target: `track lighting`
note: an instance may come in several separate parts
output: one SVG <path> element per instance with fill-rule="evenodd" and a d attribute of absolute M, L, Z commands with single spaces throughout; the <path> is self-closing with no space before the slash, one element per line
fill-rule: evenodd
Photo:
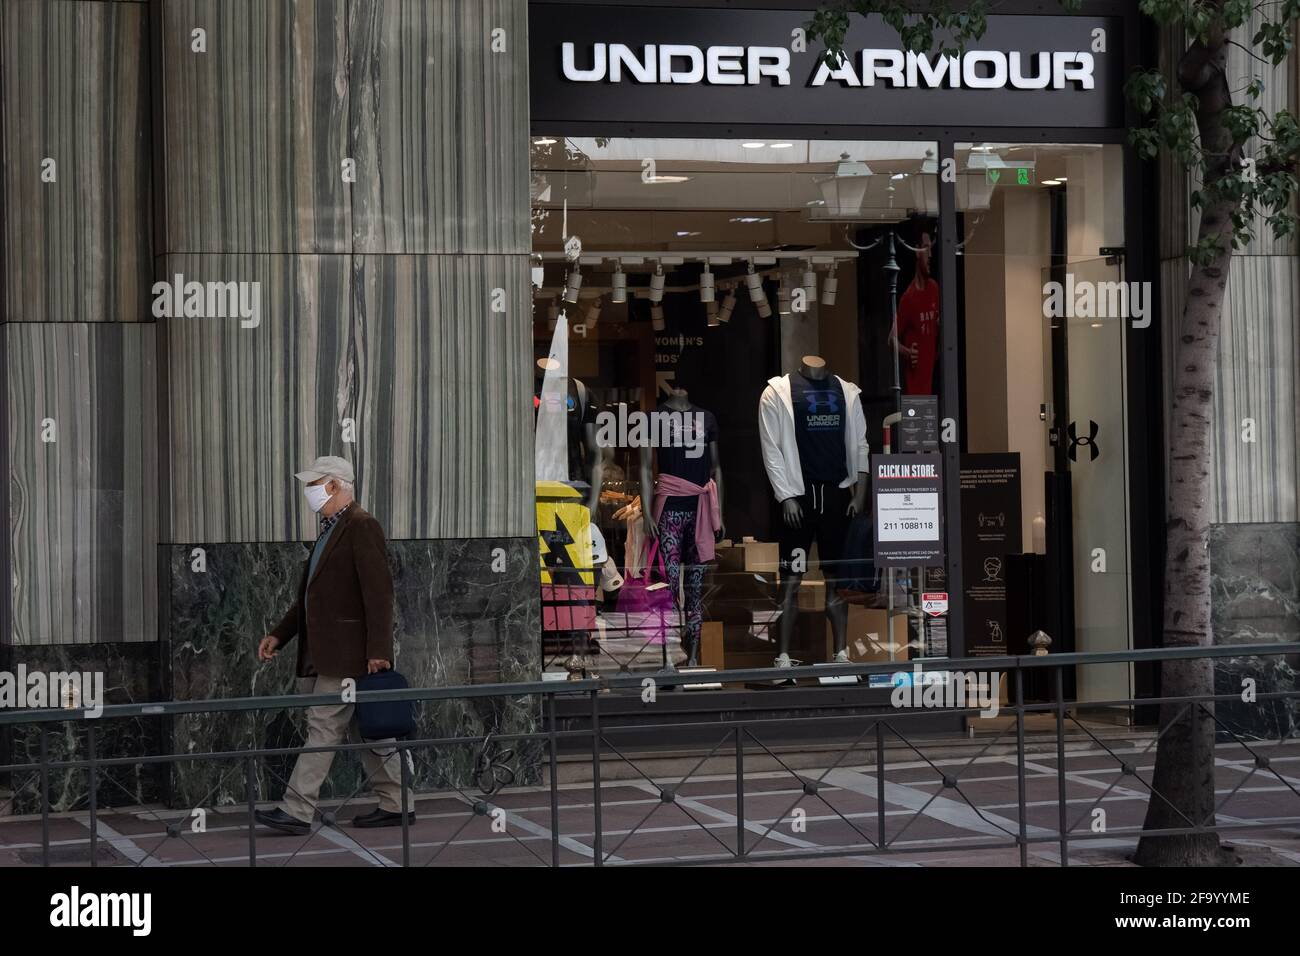
<path fill-rule="evenodd" d="M 817 301 L 817 283 L 816 274 L 812 266 L 811 262 L 805 264 L 805 268 L 802 278 L 802 286 L 805 292 L 805 301 L 811 305 Z"/>
<path fill-rule="evenodd" d="M 752 260 L 748 266 L 748 270 L 745 276 L 745 283 L 748 289 L 751 302 L 757 304 L 766 299 L 762 286 L 762 276 L 755 272 Z"/>
<path fill-rule="evenodd" d="M 564 301 L 570 304 L 577 304 L 579 295 L 582 284 L 582 276 L 576 264 L 568 275 L 564 297 Z"/>
<path fill-rule="evenodd" d="M 717 318 L 720 323 L 726 323 L 730 321 L 736 304 L 736 294 L 733 288 L 727 292 L 727 294 L 720 306 Z"/>
<path fill-rule="evenodd" d="M 788 315 L 792 313 L 791 300 L 791 291 L 786 282 L 786 278 L 782 276 L 778 289 L 778 313 L 782 315 Z"/>
<path fill-rule="evenodd" d="M 598 295 L 590 304 L 585 314 L 584 321 L 588 327 L 594 327 L 598 322 L 600 317 L 602 306 L 602 299 Z"/>
<path fill-rule="evenodd" d="M 612 286 L 611 303 L 620 304 L 627 302 L 627 279 L 626 275 L 622 270 L 622 266 L 621 261 L 616 264 L 616 269 L 612 276 Z"/>
<path fill-rule="evenodd" d="M 663 307 L 660 305 L 653 305 L 651 308 L 652 327 L 654 331 L 661 331 L 665 328 Z"/>
<path fill-rule="evenodd" d="M 663 300 L 665 284 L 665 276 L 663 272 L 661 263 L 657 263 L 655 272 L 651 277 L 649 291 L 649 298 L 652 303 L 657 303 Z"/>
<path fill-rule="evenodd" d="M 702 303 L 715 303 L 715 287 L 714 276 L 710 269 L 708 262 L 706 261 L 700 277 L 700 298 Z"/>
<path fill-rule="evenodd" d="M 837 292 L 838 280 L 836 276 L 829 273 L 823 283 L 821 301 L 824 305 L 831 306 L 835 304 Z"/>

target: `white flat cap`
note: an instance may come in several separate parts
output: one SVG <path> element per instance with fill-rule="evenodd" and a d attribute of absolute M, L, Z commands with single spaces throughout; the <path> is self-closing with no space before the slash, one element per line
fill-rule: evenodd
<path fill-rule="evenodd" d="M 343 480 L 350 484 L 355 481 L 353 465 L 341 457 L 325 455 L 317 458 L 307 465 L 305 469 L 295 474 L 295 478 L 303 482 L 309 483 L 328 476 Z"/>

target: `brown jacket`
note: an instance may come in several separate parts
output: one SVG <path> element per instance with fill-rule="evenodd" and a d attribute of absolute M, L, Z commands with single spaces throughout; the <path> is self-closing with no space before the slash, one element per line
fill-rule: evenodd
<path fill-rule="evenodd" d="M 311 663 L 319 675 L 340 678 L 361 676 L 367 672 L 367 660 L 376 659 L 393 663 L 394 590 L 383 531 L 376 519 L 354 502 L 344 512 L 329 538 L 310 582 L 306 580 L 311 557 L 305 561 L 296 602 L 271 633 L 284 646 L 296 636 L 305 636 L 298 649 L 298 674 L 303 674 L 303 651 L 309 652 Z M 304 614 L 304 595 L 310 597 Z"/>

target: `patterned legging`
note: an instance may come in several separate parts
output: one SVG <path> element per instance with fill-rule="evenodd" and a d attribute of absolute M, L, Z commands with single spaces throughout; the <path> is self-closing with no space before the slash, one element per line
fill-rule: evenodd
<path fill-rule="evenodd" d="M 675 604 L 678 600 L 678 580 L 682 582 L 684 607 L 678 607 L 685 619 L 682 643 L 688 654 L 699 646 L 703 618 L 702 599 L 706 568 L 699 558 L 695 537 L 696 512 L 672 510 L 665 507 L 658 522 L 660 548 L 668 581 L 672 588 Z"/>

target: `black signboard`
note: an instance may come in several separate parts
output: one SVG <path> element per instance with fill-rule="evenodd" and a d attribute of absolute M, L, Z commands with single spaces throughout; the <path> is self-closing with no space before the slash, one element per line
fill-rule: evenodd
<path fill-rule="evenodd" d="M 933 395 L 926 396 L 903 396 L 901 400 L 901 416 L 898 426 L 898 450 L 902 452 L 937 452 L 939 439 L 938 397 Z"/>
<path fill-rule="evenodd" d="M 529 7 L 531 121 L 536 124 L 592 121 L 698 123 L 716 130 L 720 123 L 775 125 L 784 123 L 826 126 L 927 125 L 1111 128 L 1123 126 L 1123 19 L 1116 17 L 1052 15 L 989 15 L 985 35 L 951 57 L 940 56 L 943 36 L 936 36 L 936 49 L 921 55 L 906 52 L 897 32 L 878 17 L 854 16 L 844 42 L 845 60 L 837 69 L 822 68 L 821 45 L 799 43 L 811 11 L 534 3 Z"/>
<path fill-rule="evenodd" d="M 875 563 L 877 567 L 916 567 L 943 563 L 942 495 L 942 457 L 930 454 L 892 454 L 871 456 L 874 527 Z"/>
<path fill-rule="evenodd" d="M 1017 453 L 961 455 L 960 488 L 963 563 L 965 568 L 962 595 L 966 636 L 965 653 L 969 656 L 997 656 L 1008 654 L 1007 555 L 1022 553 L 1020 459 Z"/>

